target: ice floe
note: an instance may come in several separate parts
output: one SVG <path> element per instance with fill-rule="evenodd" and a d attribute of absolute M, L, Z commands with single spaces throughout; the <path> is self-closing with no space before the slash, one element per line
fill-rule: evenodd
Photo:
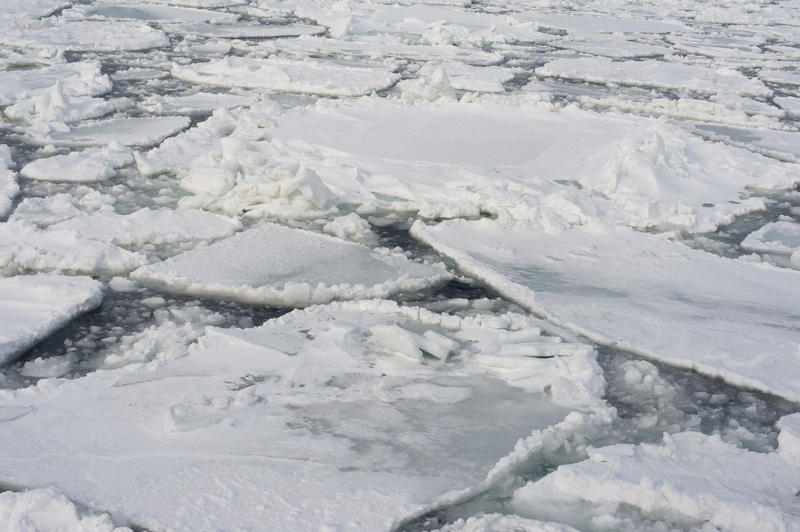
<path fill-rule="evenodd" d="M 303 306 L 340 299 L 383 297 L 396 292 L 421 290 L 446 280 L 451 276 L 443 269 L 409 261 L 405 256 L 389 253 L 380 253 L 361 246 L 324 235 L 272 224 L 251 229 L 207 247 L 190 251 L 162 262 L 138 269 L 131 274 L 132 278 L 143 284 L 168 291 L 206 297 L 214 297 L 252 303 L 285 306 Z"/>
<path fill-rule="evenodd" d="M 11 210 L 13 198 L 18 194 L 19 190 L 16 177 L 15 166 L 8 146 L 0 144 L 0 219 L 4 218 Z"/>
<path fill-rule="evenodd" d="M 69 277 L 54 275 L 35 275 L 0 278 L 0 314 L 3 318 L 0 322 L 0 364 L 4 364 L 67 323 L 77 315 L 99 306 L 102 300 L 102 284 L 86 277 Z"/>
<path fill-rule="evenodd" d="M 101 51 L 142 50 L 166 46 L 169 42 L 167 35 L 162 31 L 141 23 L 110 21 L 73 21 L 63 22 L 59 21 L 55 23 L 44 22 L 34 29 L 9 30 L 0 35 L 0 43 L 10 46 L 27 47 L 57 47 L 65 50 L 78 51 L 84 50 Z"/>
<path fill-rule="evenodd" d="M 61 491 L 51 488 L 44 488 L 18 492 L 6 491 L 0 494 L 0 520 L 13 530 L 79 530 L 83 532 L 131 532 L 129 527 L 116 527 L 108 514 L 93 512 L 82 507 L 69 499 Z"/>
<path fill-rule="evenodd" d="M 800 506 L 796 494 L 800 485 L 800 464 L 787 460 L 779 453 L 765 454 L 744 450 L 723 442 L 717 437 L 692 432 L 665 436 L 665 444 L 621 444 L 589 450 L 589 460 L 560 467 L 554 472 L 517 490 L 511 502 L 514 513 L 571 524 L 583 530 L 641 530 L 643 526 L 690 529 L 712 526 L 717 529 L 744 532 L 754 530 L 793 530 L 800 527 Z"/>
<path fill-rule="evenodd" d="M 472 221 L 448 221 L 432 227 L 417 222 L 412 228 L 413 234 L 455 260 L 463 270 L 479 278 L 514 301 L 600 343 L 611 344 L 745 386 L 783 396 L 795 402 L 800 399 L 798 350 L 800 346 L 796 301 L 800 287 L 800 273 L 713 256 L 658 237 L 620 228 L 601 227 L 596 224 L 553 233 L 523 224 L 509 226 L 488 220 Z M 769 301 L 760 296 L 771 293 Z"/>
<path fill-rule="evenodd" d="M 744 249 L 760 252 L 782 254 L 790 255 L 800 250 L 800 224 L 786 221 L 779 221 L 770 223 L 751 233 L 744 239 L 740 245 Z"/>
<path fill-rule="evenodd" d="M 196 23 L 203 22 L 226 23 L 234 22 L 239 18 L 238 14 L 215 10 L 191 8 L 142 3 L 136 4 L 130 4 L 111 2 L 91 5 L 74 5 L 68 10 L 63 11 L 65 17 L 82 17 L 102 19 L 138 20 L 160 22 L 192 22 Z"/>
<path fill-rule="evenodd" d="M 52 91 L 58 81 L 61 85 L 59 92 L 69 97 L 100 96 L 110 91 L 112 87 L 111 82 L 107 75 L 101 73 L 100 63 L 92 61 L 60 64 L 35 69 L 23 70 L 0 71 L 0 105 L 5 106 L 33 98 L 43 93 L 47 93 Z"/>
<path fill-rule="evenodd" d="M 354 96 L 366 94 L 391 87 L 399 78 L 391 69 L 376 67 L 354 67 L 328 62 L 307 60 L 297 61 L 270 58 L 266 60 L 246 57 L 227 57 L 223 59 L 188 65 L 173 64 L 172 75 L 190 82 L 228 87 L 260 88 L 286 92 L 315 94 L 325 96 Z"/>
<path fill-rule="evenodd" d="M 538 76 L 559 78 L 597 83 L 616 83 L 624 85 L 685 90 L 694 92 L 712 94 L 720 92 L 726 92 L 750 96 L 770 96 L 773 92 L 757 79 L 748 78 L 738 71 L 731 69 L 714 69 L 700 66 L 654 60 L 634 61 L 613 61 L 603 58 L 577 58 L 573 59 L 556 59 L 535 70 Z"/>
<path fill-rule="evenodd" d="M 350 523 L 357 529 L 388 529 L 441 495 L 479 483 L 495 463 L 534 428 L 557 435 L 559 424 L 572 408 L 586 408 L 585 399 L 599 405 L 596 386 L 603 384 L 590 347 L 556 342 L 540 335 L 530 318 L 517 314 L 483 315 L 461 318 L 385 301 L 363 301 L 312 307 L 270 321 L 255 329 L 211 329 L 195 344 L 161 352 L 150 362 L 97 372 L 75 380 L 53 380 L 28 389 L 0 392 L 0 411 L 19 412 L 0 434 L 0 465 L 7 481 L 50 485 L 149 528 L 249 528 L 294 529 Z M 538 390 L 546 383 L 570 392 L 555 402 L 546 394 L 525 392 L 487 375 L 475 358 L 483 354 L 495 356 L 500 345 L 516 348 L 506 352 L 507 365 L 537 363 Z M 52 431 L 56 418 L 77 403 L 68 431 Z M 136 449 L 136 463 L 123 459 Z M 86 394 L 104 398 L 100 401 L 85 401 Z M 84 436 L 90 426 L 93 436 L 89 442 Z M 502 408 L 503 424 L 495 423 Z M 584 369 L 577 375 L 574 363 Z M 36 464 L 25 457 L 38 456 Z"/>
<path fill-rule="evenodd" d="M 189 125 L 190 119 L 182 116 L 117 118 L 92 123 L 69 126 L 62 124 L 40 124 L 27 130 L 33 142 L 45 145 L 50 144 L 75 147 L 98 146 L 105 146 L 116 142 L 125 146 L 133 146 L 148 147 L 158 144 L 166 138 L 180 131 Z"/>
<path fill-rule="evenodd" d="M 83 182 L 92 182 L 104 180 L 113 176 L 118 168 L 134 163 L 132 151 L 118 144 L 113 144 L 106 148 L 92 148 L 82 151 L 77 151 L 62 155 L 38 159 L 24 166 L 20 171 L 21 176 L 30 179 L 48 181 Z"/>

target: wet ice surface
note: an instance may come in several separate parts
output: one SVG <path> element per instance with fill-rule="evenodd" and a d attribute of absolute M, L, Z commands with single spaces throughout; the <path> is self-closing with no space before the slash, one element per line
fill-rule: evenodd
<path fill-rule="evenodd" d="M 763 529 L 797 526 L 797 426 L 795 412 L 798 346 L 794 302 L 799 294 L 798 52 L 795 4 L 664 4 L 536 2 L 355 2 L 199 0 L 145 4 L 0 2 L 0 275 L 5 283 L 40 271 L 64 287 L 87 273 L 99 281 L 82 304 L 56 293 L 41 307 L 0 292 L 1 311 L 11 317 L 30 306 L 27 342 L 0 370 L 1 484 L 12 489 L 0 497 L 0 521 L 93 530 L 239 527 L 369 529 L 525 530 L 690 529 L 707 520 L 723 531 L 746 527 L 757 514 Z M 464 261 L 471 227 L 497 223 L 509 234 L 532 232 L 527 243 L 495 238 L 482 249 L 489 271 Z M 724 456 L 743 473 L 732 483 L 714 457 Z M 624 246 L 605 236 L 622 226 L 637 230 Z M 420 228 L 440 237 L 445 227 L 464 227 L 442 247 Z M 575 266 L 582 263 L 613 265 L 615 276 Z M 497 282 L 505 264 L 513 264 L 512 286 Z M 777 471 L 773 485 L 764 485 L 760 471 Z"/>

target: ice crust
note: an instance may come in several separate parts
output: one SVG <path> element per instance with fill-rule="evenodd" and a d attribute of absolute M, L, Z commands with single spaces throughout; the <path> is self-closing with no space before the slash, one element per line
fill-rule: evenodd
<path fill-rule="evenodd" d="M 26 349 L 69 322 L 73 317 L 99 306 L 102 300 L 102 284 L 87 277 L 68 277 L 56 275 L 34 275 L 0 278 L 0 314 L 3 318 L 0 322 L 0 364 L 4 364 L 19 355 Z"/>
<path fill-rule="evenodd" d="M 519 304 L 595 341 L 619 347 L 725 379 L 731 383 L 780 395 L 795 402 L 799 400 L 797 351 L 800 347 L 796 302 L 800 281 L 799 272 L 717 257 L 659 238 L 622 228 L 605 227 L 596 224 L 550 233 L 530 225 L 520 224 L 511 226 L 488 220 L 471 221 L 448 221 L 432 227 L 418 222 L 412 228 L 413 235 L 455 260 L 464 271 L 474 275 Z M 772 294 L 767 302 L 761 295 Z"/>
<path fill-rule="evenodd" d="M 516 513 L 569 523 L 583 530 L 634 530 L 649 522 L 654 526 L 700 529 L 711 525 L 719 530 L 741 531 L 762 530 L 794 530 L 800 528 L 800 505 L 795 494 L 800 486 L 800 468 L 777 453 L 762 454 L 744 450 L 723 442 L 718 437 L 692 433 L 681 433 L 666 437 L 663 445 L 643 444 L 639 445 L 621 444 L 589 450 L 589 460 L 575 464 L 561 466 L 553 473 L 516 491 L 510 506 Z"/>
<path fill-rule="evenodd" d="M 124 516 L 147 528 L 238 529 L 303 529 L 347 523 L 346 528 L 386 530 L 413 512 L 422 511 L 433 498 L 480 482 L 496 461 L 533 428 L 547 429 L 596 393 L 592 386 L 556 405 L 544 394 L 524 392 L 487 375 L 477 356 L 494 352 L 498 344 L 518 346 L 517 354 L 506 354 L 508 362 L 526 360 L 522 347 L 548 343 L 528 317 L 516 314 L 458 317 L 385 301 L 362 301 L 319 306 L 294 312 L 251 329 L 211 329 L 195 344 L 157 353 L 152 361 L 94 373 L 75 380 L 50 380 L 46 385 L 0 394 L 0 411 L 19 413 L 0 433 L 0 465 L 7 480 L 52 485 L 76 499 Z M 582 361 L 587 382 L 602 382 L 591 348 L 564 342 L 555 357 L 538 359 L 541 381 L 569 387 L 573 368 L 561 364 L 571 357 Z M 440 359 L 420 352 L 409 358 L 401 342 L 384 343 L 380 330 L 393 329 L 398 340 L 411 333 L 440 348 Z M 72 430 L 57 434 L 52 428 L 64 408 L 80 405 L 71 419 Z M 520 406 L 497 426 L 495 410 L 504 400 Z M 445 466 L 467 460 L 470 468 Z M 86 393 L 104 400 L 85 402 Z M 40 458 L 35 463 L 25 458 L 33 452 Z M 135 450 L 136 462 L 124 459 Z M 92 430 L 92 440 L 86 441 L 85 430 Z"/>
<path fill-rule="evenodd" d="M 132 278 L 143 284 L 168 291 L 206 297 L 215 297 L 250 303 L 296 307 L 342 299 L 384 297 L 395 292 L 420 290 L 444 281 L 452 277 L 444 269 L 411 262 L 402 255 L 382 253 L 325 235 L 266 223 L 205 248 L 193 250 L 164 261 L 138 269 L 131 274 Z"/>

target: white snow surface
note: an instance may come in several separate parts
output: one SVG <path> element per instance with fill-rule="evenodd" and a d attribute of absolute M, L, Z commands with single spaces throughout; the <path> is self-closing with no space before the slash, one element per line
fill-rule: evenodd
<path fill-rule="evenodd" d="M 105 180 L 113 176 L 117 169 L 133 163 L 134 158 L 131 150 L 118 144 L 104 148 L 92 148 L 82 151 L 77 151 L 51 157 L 38 159 L 29 163 L 20 170 L 20 176 L 30 179 L 48 181 L 85 182 L 92 182 Z"/>
<path fill-rule="evenodd" d="M 589 450 L 589 460 L 560 467 L 539 481 L 529 483 L 515 492 L 511 505 L 515 513 L 568 523 L 584 530 L 632 529 L 647 521 L 686 530 L 710 526 L 733 532 L 795 530 L 800 528 L 800 502 L 795 495 L 800 487 L 800 465 L 787 460 L 778 453 L 758 453 L 741 449 L 721 441 L 718 437 L 696 433 L 665 435 L 663 444 L 620 444 Z"/>
<path fill-rule="evenodd" d="M 71 277 L 41 274 L 37 275 L 0 278 L 0 363 L 4 364 L 67 323 L 75 316 L 99 306 L 102 300 L 102 284 L 87 277 Z M 0 410 L 0 418 L 7 419 L 6 414 L 12 411 Z"/>
<path fill-rule="evenodd" d="M 9 530 L 29 532 L 70 530 L 84 532 L 131 532 L 129 527 L 116 527 L 108 514 L 93 512 L 77 505 L 58 490 L 49 488 L 18 492 L 6 491 L 0 494 L 0 520 Z"/>
<path fill-rule="evenodd" d="M 542 337 L 529 318 L 518 314 L 475 315 L 466 319 L 376 300 L 318 306 L 291 313 L 251 329 L 211 329 L 195 344 L 159 353 L 149 362 L 96 372 L 75 380 L 49 380 L 37 387 L 0 392 L 0 412 L 15 413 L 0 432 L 0 465 L 3 481 L 48 484 L 79 500 L 152 529 L 305 529 L 329 526 L 363 530 L 385 530 L 449 492 L 479 483 L 499 459 L 508 453 L 517 439 L 538 428 L 556 435 L 561 419 L 588 398 L 597 403 L 597 389 L 574 380 L 576 369 L 567 359 L 582 360 L 581 380 L 603 384 L 590 347 L 563 343 L 555 357 L 530 358 L 529 354 L 553 344 L 552 337 Z M 505 354 L 508 363 L 528 364 L 541 382 L 577 392 L 556 404 L 545 394 L 525 392 L 487 375 L 478 357 L 496 354 L 498 346 L 516 346 L 516 354 Z M 73 412 L 68 431 L 52 431 L 66 407 Z M 517 406 L 511 411 L 500 406 L 508 401 Z M 87 394 L 103 400 L 85 401 Z"/>
<path fill-rule="evenodd" d="M 551 233 L 528 224 L 505 225 L 491 220 L 449 221 L 430 227 L 418 221 L 412 228 L 413 235 L 456 261 L 462 270 L 481 279 L 515 302 L 599 343 L 613 345 L 714 376 L 718 376 L 734 384 L 773 393 L 797 402 L 800 398 L 798 352 L 800 345 L 796 299 L 800 290 L 800 272 L 717 257 L 664 239 L 626 229 L 591 224 Z M 767 301 L 762 294 L 772 294 Z"/>
<path fill-rule="evenodd" d="M 326 235 L 272 224 L 265 224 L 220 241 L 208 247 L 192 250 L 162 262 L 146 266 L 133 272 L 130 277 L 143 284 L 172 292 L 207 297 L 215 297 L 251 303 L 296 307 L 342 299 L 382 297 L 401 291 L 417 291 L 450 279 L 451 275 L 440 267 L 429 266 L 410 261 L 402 254 L 383 253 Z"/>

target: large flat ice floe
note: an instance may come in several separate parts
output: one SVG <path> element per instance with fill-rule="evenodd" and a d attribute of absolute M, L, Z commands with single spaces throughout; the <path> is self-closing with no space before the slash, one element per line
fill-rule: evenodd
<path fill-rule="evenodd" d="M 740 94 L 747 96 L 770 96 L 773 92 L 757 79 L 747 78 L 740 72 L 730 69 L 714 69 L 700 66 L 651 60 L 639 61 L 613 61 L 602 58 L 576 58 L 574 59 L 556 59 L 536 69 L 537 76 L 553 77 L 598 83 L 616 83 L 626 85 L 684 90 L 712 94 L 720 92 Z"/>
<path fill-rule="evenodd" d="M 59 23 L 44 23 L 33 29 L 21 29 L 4 32 L 0 38 L 0 42 L 8 46 L 29 47 L 58 47 L 65 50 L 78 51 L 88 50 L 101 51 L 143 50 L 165 46 L 170 43 L 167 35 L 162 31 L 141 23 L 134 23 L 114 21 L 71 21 Z"/>
<path fill-rule="evenodd" d="M 0 422 L 0 482 L 52 486 L 83 502 L 151 529 L 242 529 L 305 530 L 328 526 L 357 530 L 387 530 L 450 492 L 477 485 L 520 438 L 540 429 L 551 434 L 574 408 L 587 412 L 602 408 L 603 381 L 591 347 L 541 335 L 534 319 L 518 314 L 476 314 L 464 318 L 373 300 L 317 306 L 294 312 L 251 329 L 210 329 L 195 345 L 171 348 L 145 363 L 96 372 L 74 380 L 49 380 L 47 385 L 0 393 L 0 412 L 15 415 Z M 60 425 L 65 407 L 71 412 L 69 425 Z M 499 379 L 487 371 L 503 368 Z"/>
<path fill-rule="evenodd" d="M 733 532 L 799 530 L 800 526 L 800 502 L 796 494 L 800 488 L 800 462 L 787 459 L 786 452 L 764 454 L 745 450 L 723 442 L 718 437 L 692 433 L 681 433 L 665 437 L 664 445 L 648 444 L 637 445 L 621 444 L 590 450 L 588 460 L 574 464 L 561 466 L 554 472 L 517 490 L 510 506 L 515 513 L 572 524 L 582 530 L 641 530 L 648 525 L 657 530 L 673 528 L 699 530 L 709 526 Z"/>
<path fill-rule="evenodd" d="M 243 302 L 283 306 L 303 306 L 340 299 L 354 299 L 386 296 L 392 293 L 424 289 L 449 279 L 451 275 L 443 269 L 409 261 L 404 255 L 379 252 L 329 236 L 267 223 L 206 247 L 190 251 L 162 262 L 140 268 L 131 274 L 132 278 L 146 285 L 168 291 L 206 297 L 229 299 Z"/>
<path fill-rule="evenodd" d="M 298 61 L 270 58 L 228 57 L 223 59 L 188 65 L 172 65 L 172 75 L 190 82 L 227 87 L 240 87 L 258 89 L 269 89 L 282 92 L 315 94 L 325 96 L 357 96 L 388 88 L 399 80 L 399 76 L 393 73 L 391 69 L 383 67 L 355 67 L 332 63 L 312 60 Z"/>
<path fill-rule="evenodd" d="M 525 224 L 507 226 L 492 220 L 469 221 L 448 221 L 432 227 L 417 222 L 412 228 L 412 234 L 455 260 L 464 271 L 479 278 L 514 301 L 600 343 L 614 345 L 710 375 L 722 377 L 733 384 L 750 387 L 800 402 L 800 326 L 800 314 L 796 302 L 800 292 L 800 272 L 716 257 L 652 235 L 594 224 L 553 233 Z"/>
<path fill-rule="evenodd" d="M 4 364 L 54 331 L 65 325 L 73 318 L 79 314 L 97 307 L 102 301 L 102 284 L 87 277 L 69 277 L 54 275 L 35 275 L 0 278 L 0 364 Z M 3 409 L 0 407 L 0 419 L 5 419 Z"/>
<path fill-rule="evenodd" d="M 44 145 L 49 144 L 76 147 L 101 146 L 117 143 L 126 146 L 148 147 L 158 144 L 166 138 L 180 131 L 190 124 L 189 118 L 182 116 L 163 116 L 157 117 L 117 118 L 86 124 L 77 125 L 73 127 L 62 125 L 52 125 L 42 124 L 40 128 L 32 128 L 27 131 L 33 142 Z"/>
<path fill-rule="evenodd" d="M 416 210 L 424 218 L 475 217 L 486 212 L 505 218 L 537 221 L 557 228 L 595 218 L 638 227 L 658 226 L 708 232 L 733 219 L 734 215 L 764 208 L 762 199 L 740 200 L 745 187 L 788 188 L 800 180 L 800 167 L 782 164 L 723 144 L 706 142 L 678 128 L 653 119 L 582 111 L 573 107 L 557 109 L 545 104 L 445 103 L 411 105 L 367 97 L 354 103 L 290 111 L 274 118 L 275 126 L 267 132 L 281 155 L 315 170 L 333 193 L 362 203 L 362 209 Z"/>

